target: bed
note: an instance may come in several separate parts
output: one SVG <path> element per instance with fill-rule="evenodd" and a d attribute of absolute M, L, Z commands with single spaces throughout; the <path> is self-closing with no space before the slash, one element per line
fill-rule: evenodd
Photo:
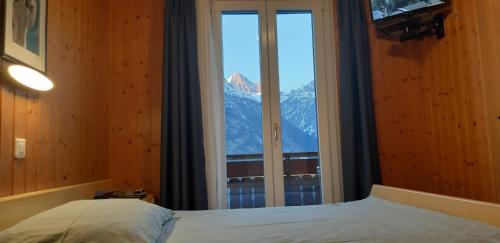
<path fill-rule="evenodd" d="M 176 212 L 174 220 L 170 223 L 166 238 L 168 243 L 194 242 L 337 242 L 500 242 L 500 229 L 493 226 L 440 213 L 394 203 L 374 197 L 370 197 L 361 201 L 337 204 L 299 207 L 290 207 L 192 212 Z"/>
<path fill-rule="evenodd" d="M 35 242 L 39 241 L 54 242 L 165 242 L 169 243 L 190 242 L 500 242 L 500 205 L 381 186 L 374 186 L 371 196 L 364 200 L 346 203 L 300 207 L 285 207 L 250 209 L 195 211 L 172 211 L 138 200 L 84 200 L 74 201 L 38 214 L 0 233 L 0 242 Z M 54 218 L 55 226 L 45 223 Z M 48 237 L 47 232 L 53 232 Z M 63 214 L 65 219 L 61 220 Z"/>

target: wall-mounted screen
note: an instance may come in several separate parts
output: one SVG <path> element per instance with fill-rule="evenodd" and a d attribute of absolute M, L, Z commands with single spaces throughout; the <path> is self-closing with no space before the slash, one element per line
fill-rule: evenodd
<path fill-rule="evenodd" d="M 406 14 L 410 14 L 416 11 L 437 6 L 446 4 L 447 0 L 371 0 L 372 14 L 373 20 L 377 22 L 381 20 L 395 16 Z"/>

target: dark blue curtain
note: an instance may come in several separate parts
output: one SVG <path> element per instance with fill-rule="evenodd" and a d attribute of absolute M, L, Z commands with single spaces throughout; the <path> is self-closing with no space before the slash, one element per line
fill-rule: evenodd
<path fill-rule="evenodd" d="M 342 157 L 344 200 L 349 201 L 362 199 L 368 196 L 372 185 L 381 181 L 373 102 L 371 78 L 370 53 L 368 31 L 364 0 L 338 0 L 339 48 L 340 96 Z"/>
<path fill-rule="evenodd" d="M 161 190 L 161 204 L 168 208 L 176 210 L 202 210 L 208 208 L 205 167 L 200 87 L 197 56 L 196 17 L 195 0 L 165 0 L 165 9 L 163 91 L 162 105 Z"/>

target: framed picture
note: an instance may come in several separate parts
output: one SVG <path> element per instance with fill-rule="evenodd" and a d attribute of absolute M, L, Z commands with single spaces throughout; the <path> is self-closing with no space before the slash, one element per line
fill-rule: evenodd
<path fill-rule="evenodd" d="M 1 42 L 2 46 L 1 51 L 2 57 L 31 67 L 43 73 L 46 71 L 46 28 L 47 6 L 47 0 L 1 0 L 3 4 L 3 19 L 1 19 L 3 33 Z"/>

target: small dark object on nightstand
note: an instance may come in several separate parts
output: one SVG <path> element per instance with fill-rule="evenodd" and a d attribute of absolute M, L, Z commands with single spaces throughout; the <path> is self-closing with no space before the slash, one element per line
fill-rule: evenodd
<path fill-rule="evenodd" d="M 99 191 L 95 193 L 94 199 L 101 199 L 120 198 L 134 198 L 141 199 L 145 197 L 146 197 L 147 193 L 142 189 L 137 189 L 139 190 L 131 191 Z"/>

